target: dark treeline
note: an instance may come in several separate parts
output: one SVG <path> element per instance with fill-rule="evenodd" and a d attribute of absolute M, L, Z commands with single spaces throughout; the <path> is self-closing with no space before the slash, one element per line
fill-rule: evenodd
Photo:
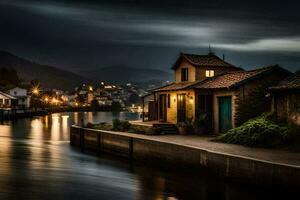
<path fill-rule="evenodd" d="M 0 68 L 0 85 L 3 86 L 12 85 L 17 86 L 20 82 L 20 80 L 16 70 L 14 69 L 10 69 L 3 67 L 4 68 Z"/>

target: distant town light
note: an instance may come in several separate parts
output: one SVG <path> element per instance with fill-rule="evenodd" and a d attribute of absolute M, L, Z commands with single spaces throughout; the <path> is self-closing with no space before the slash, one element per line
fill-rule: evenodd
<path fill-rule="evenodd" d="M 39 88 L 38 87 L 34 87 L 32 90 L 32 93 L 36 95 L 40 94 L 39 93 Z"/>
<path fill-rule="evenodd" d="M 89 91 L 93 91 L 93 87 L 91 86 L 89 86 Z"/>
<path fill-rule="evenodd" d="M 60 101 L 55 98 L 53 98 L 52 101 L 53 104 L 56 104 Z"/>

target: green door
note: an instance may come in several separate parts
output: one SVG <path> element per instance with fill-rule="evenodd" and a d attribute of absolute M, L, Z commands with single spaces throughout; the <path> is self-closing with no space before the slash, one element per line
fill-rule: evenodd
<path fill-rule="evenodd" d="M 227 96 L 223 97 L 219 97 L 219 130 L 220 132 L 224 132 L 232 128 L 232 103 L 231 96 Z"/>

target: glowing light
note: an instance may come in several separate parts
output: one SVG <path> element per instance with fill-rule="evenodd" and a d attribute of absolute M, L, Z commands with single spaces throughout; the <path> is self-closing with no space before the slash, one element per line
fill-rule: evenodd
<path fill-rule="evenodd" d="M 39 93 L 39 88 L 37 86 L 33 88 L 32 91 L 33 94 L 38 95 Z"/>
<path fill-rule="evenodd" d="M 59 101 L 55 98 L 53 98 L 52 101 L 53 104 L 57 104 Z"/>
<path fill-rule="evenodd" d="M 89 91 L 93 91 L 93 87 L 91 86 L 89 86 Z"/>

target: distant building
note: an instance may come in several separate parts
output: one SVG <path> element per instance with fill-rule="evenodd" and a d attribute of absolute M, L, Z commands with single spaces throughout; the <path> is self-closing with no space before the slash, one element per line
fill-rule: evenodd
<path fill-rule="evenodd" d="M 3 108 L 9 108 L 14 107 L 15 103 L 16 105 L 16 101 L 17 99 L 13 96 L 11 95 L 0 91 L 0 107 Z"/>
<path fill-rule="evenodd" d="M 13 88 L 7 91 L 8 94 L 16 98 L 17 100 L 17 105 L 15 106 L 19 107 L 28 108 L 30 107 L 30 97 L 31 96 L 27 95 L 27 89 L 22 88 L 18 87 L 14 87 L 16 88 Z"/>

